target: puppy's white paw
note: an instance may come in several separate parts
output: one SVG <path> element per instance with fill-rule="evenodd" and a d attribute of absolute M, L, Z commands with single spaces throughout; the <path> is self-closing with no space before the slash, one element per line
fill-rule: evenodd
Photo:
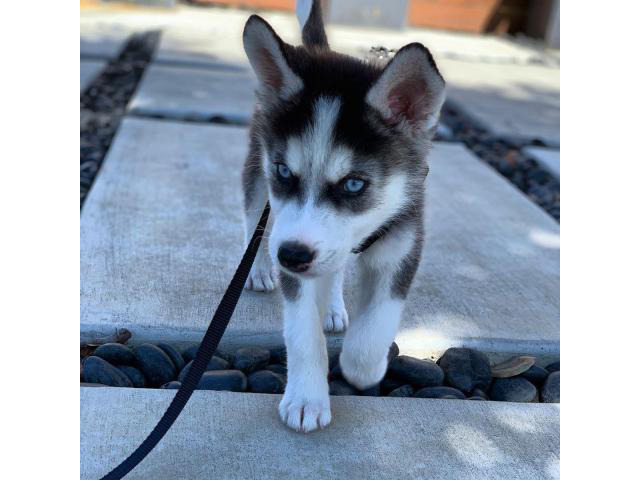
<path fill-rule="evenodd" d="M 308 433 L 317 429 L 326 427 L 331 421 L 330 403 L 328 393 L 323 395 L 313 396 L 295 393 L 291 389 L 287 389 L 284 396 L 279 405 L 279 413 L 282 420 L 286 425 L 296 431 Z"/>
<path fill-rule="evenodd" d="M 349 318 L 346 310 L 343 305 L 341 308 L 330 308 L 325 315 L 324 322 L 324 331 L 329 332 L 336 332 L 336 333 L 344 331 L 348 326 Z"/>
<path fill-rule="evenodd" d="M 387 358 L 385 355 L 381 361 L 367 361 L 366 357 L 351 354 L 347 354 L 343 349 L 339 361 L 342 373 L 345 379 L 351 384 L 361 390 L 366 389 L 380 382 L 384 376 L 388 366 Z"/>
<path fill-rule="evenodd" d="M 274 290 L 277 285 L 277 272 L 270 264 L 266 264 L 257 260 L 252 267 L 252 268 L 245 284 L 245 289 L 261 292 L 269 292 Z"/>

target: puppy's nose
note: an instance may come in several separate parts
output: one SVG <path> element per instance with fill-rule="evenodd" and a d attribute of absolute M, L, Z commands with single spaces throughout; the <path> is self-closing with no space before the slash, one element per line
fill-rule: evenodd
<path fill-rule="evenodd" d="M 294 272 L 302 272 L 307 271 L 316 253 L 307 246 L 303 244 L 295 242 L 285 242 L 278 248 L 278 259 L 282 266 Z"/>

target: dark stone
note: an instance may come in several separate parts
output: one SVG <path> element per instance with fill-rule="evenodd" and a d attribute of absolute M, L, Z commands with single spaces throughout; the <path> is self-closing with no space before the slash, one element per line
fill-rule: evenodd
<path fill-rule="evenodd" d="M 486 355 L 476 350 L 465 348 L 449 348 L 439 360 L 439 364 L 445 375 L 448 384 L 466 393 L 471 392 L 474 388 L 479 388 L 483 390 L 487 389 L 491 382 L 492 376 L 490 362 Z"/>
<path fill-rule="evenodd" d="M 284 376 L 285 378 L 287 375 L 287 367 L 283 365 L 279 364 L 271 364 L 266 367 L 266 370 L 272 371 L 273 372 Z"/>
<path fill-rule="evenodd" d="M 134 367 L 124 365 L 126 366 L 117 366 L 117 368 L 127 376 L 135 388 L 143 388 L 146 383 L 145 378 L 141 371 Z"/>
<path fill-rule="evenodd" d="M 378 383 L 366 389 L 362 390 L 360 390 L 360 395 L 365 396 L 381 396 L 381 387 L 380 383 Z"/>
<path fill-rule="evenodd" d="M 283 376 L 268 370 L 261 370 L 248 375 L 248 385 L 249 391 L 256 393 L 265 393 L 278 394 L 284 392 L 285 380 Z"/>
<path fill-rule="evenodd" d="M 177 371 L 180 371 L 185 365 L 185 361 L 180 353 L 172 346 L 166 343 L 158 343 L 157 346 L 167 354 L 171 359 L 175 366 Z"/>
<path fill-rule="evenodd" d="M 467 400 L 480 401 L 487 401 L 487 399 L 483 397 L 479 396 L 471 396 L 467 398 Z"/>
<path fill-rule="evenodd" d="M 329 355 L 328 364 L 329 371 L 331 371 L 337 365 L 339 365 L 339 360 L 340 352 L 335 352 Z"/>
<path fill-rule="evenodd" d="M 545 368 L 535 365 L 532 366 L 532 367 L 522 374 L 518 375 L 518 377 L 523 378 L 529 381 L 538 387 L 542 386 L 549 375 L 549 372 Z"/>
<path fill-rule="evenodd" d="M 404 385 L 402 386 L 397 388 L 391 391 L 388 395 L 390 397 L 409 397 L 413 396 L 414 392 L 413 386 L 409 385 Z"/>
<path fill-rule="evenodd" d="M 538 394 L 537 390 L 533 384 L 524 378 L 516 377 L 511 378 L 496 379 L 493 384 L 490 391 L 490 396 L 491 400 L 517 402 L 537 402 Z"/>
<path fill-rule="evenodd" d="M 182 385 L 180 382 L 176 381 L 172 381 L 165 384 L 160 387 L 162 389 L 180 389 L 181 385 Z"/>
<path fill-rule="evenodd" d="M 182 355 L 183 358 L 186 363 L 190 362 L 194 359 L 199 348 L 199 344 L 195 344 L 190 346 L 183 350 Z"/>
<path fill-rule="evenodd" d="M 423 388 L 415 392 L 413 396 L 417 398 L 446 398 L 465 399 L 465 395 L 459 390 L 452 387 L 442 386 L 436 386 L 430 387 Z"/>
<path fill-rule="evenodd" d="M 286 347 L 279 347 L 270 350 L 270 364 L 277 364 L 286 365 Z"/>
<path fill-rule="evenodd" d="M 551 373 L 558 371 L 560 371 L 560 360 L 553 362 L 548 365 L 545 367 L 548 372 Z"/>
<path fill-rule="evenodd" d="M 339 362 L 330 370 L 328 377 L 329 381 L 336 380 L 343 380 L 341 369 Z"/>
<path fill-rule="evenodd" d="M 383 394 L 387 394 L 396 389 L 401 387 L 406 383 L 392 377 L 385 377 L 381 383 L 381 387 Z"/>
<path fill-rule="evenodd" d="M 486 393 L 486 392 L 480 389 L 475 389 L 471 392 L 471 396 L 476 397 L 480 397 L 486 400 L 489 400 L 489 397 Z"/>
<path fill-rule="evenodd" d="M 389 363 L 399 356 L 399 348 L 395 341 L 390 346 L 388 354 L 388 361 Z"/>
<path fill-rule="evenodd" d="M 136 365 L 142 372 L 147 380 L 148 384 L 153 387 L 158 387 L 176 378 L 177 370 L 170 357 L 162 350 L 158 346 L 147 343 L 139 346 L 135 349 Z"/>
<path fill-rule="evenodd" d="M 136 359 L 132 350 L 127 346 L 117 343 L 106 343 L 96 348 L 93 354 L 114 365 L 134 365 Z"/>
<path fill-rule="evenodd" d="M 234 357 L 233 364 L 234 368 L 247 373 L 263 369 L 268 365 L 270 358 L 270 354 L 269 350 L 259 347 L 244 347 L 237 350 Z"/>
<path fill-rule="evenodd" d="M 205 372 L 209 371 L 226 370 L 230 368 L 229 362 L 219 357 L 213 356 L 206 367 Z M 178 381 L 184 382 L 190 368 L 194 361 L 191 361 L 185 365 L 185 366 L 180 372 L 178 376 Z"/>
<path fill-rule="evenodd" d="M 225 360 L 231 365 L 233 362 L 233 354 L 232 354 L 218 350 L 214 351 L 214 356 L 216 356 Z"/>
<path fill-rule="evenodd" d="M 330 395 L 337 396 L 356 395 L 360 395 L 357 389 L 350 385 L 346 381 L 340 380 L 334 380 L 329 383 L 329 391 Z"/>
<path fill-rule="evenodd" d="M 389 374 L 395 378 L 402 380 L 404 384 L 408 383 L 415 387 L 419 388 L 442 385 L 444 378 L 444 374 L 441 368 L 433 362 L 426 360 L 421 360 L 407 356 L 397 356 L 390 364 L 388 370 Z"/>
<path fill-rule="evenodd" d="M 199 390 L 206 390 L 227 391 L 242 392 L 247 390 L 247 378 L 243 372 L 236 370 L 219 370 L 217 371 L 208 371 L 204 373 L 196 388 Z"/>
<path fill-rule="evenodd" d="M 90 356 L 85 359 L 83 367 L 83 378 L 86 383 L 94 383 L 117 387 L 133 387 L 132 383 L 126 375 L 115 367 L 100 357 L 94 356 Z"/>
<path fill-rule="evenodd" d="M 185 362 L 185 364 L 195 359 L 195 357 L 200 346 L 200 344 L 194 344 L 184 349 L 181 355 Z M 214 356 L 221 358 L 225 360 L 230 363 L 232 363 L 233 356 L 227 353 L 217 350 L 214 352 Z"/>
<path fill-rule="evenodd" d="M 547 403 L 560 403 L 560 371 L 556 371 L 551 373 L 546 380 L 542 389 L 541 394 L 541 398 L 542 402 Z"/>

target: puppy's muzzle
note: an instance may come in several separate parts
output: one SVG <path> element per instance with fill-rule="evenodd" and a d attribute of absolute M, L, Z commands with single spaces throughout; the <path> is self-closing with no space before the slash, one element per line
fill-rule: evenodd
<path fill-rule="evenodd" d="M 299 273 L 305 272 L 310 266 L 315 256 L 315 252 L 305 245 L 295 242 L 283 242 L 278 250 L 278 259 L 281 265 L 292 272 Z"/>

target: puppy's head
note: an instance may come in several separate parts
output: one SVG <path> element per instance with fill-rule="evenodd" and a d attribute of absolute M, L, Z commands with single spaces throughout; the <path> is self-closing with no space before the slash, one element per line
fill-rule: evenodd
<path fill-rule="evenodd" d="M 379 229 L 422 204 L 424 178 L 428 170 L 425 157 L 444 99 L 444 82 L 428 50 L 417 42 L 403 47 L 387 65 L 376 65 L 332 52 L 325 41 L 297 48 L 284 43 L 261 17 L 252 16 L 246 24 L 243 38 L 246 52 L 259 81 L 258 96 L 254 125 L 263 150 L 263 166 L 269 186 L 269 197 L 275 219 L 269 242 L 272 258 L 287 270 L 302 275 L 314 276 L 341 268 L 352 250 Z"/>

